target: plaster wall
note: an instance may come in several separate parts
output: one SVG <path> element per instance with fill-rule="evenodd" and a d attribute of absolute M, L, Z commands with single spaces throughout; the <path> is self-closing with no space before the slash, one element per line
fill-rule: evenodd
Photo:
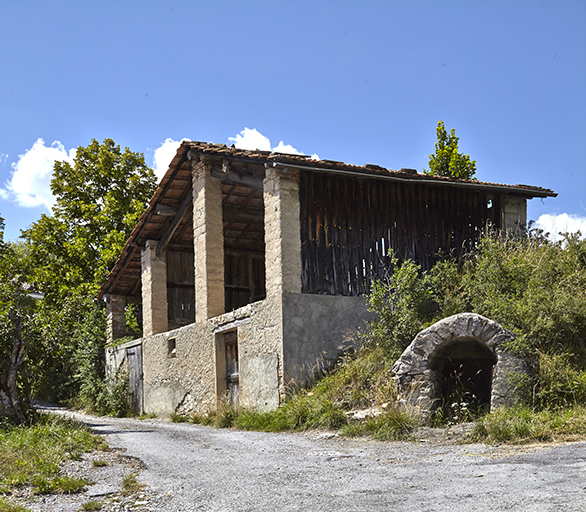
<path fill-rule="evenodd" d="M 293 382 L 305 381 L 317 368 L 333 362 L 341 350 L 354 341 L 345 339 L 347 330 L 362 328 L 365 319 L 374 317 L 366 309 L 364 298 L 326 296 L 295 293 L 278 294 L 228 313 L 174 330 L 130 342 L 108 352 L 109 367 L 116 368 L 121 364 L 128 345 L 143 343 L 144 412 L 160 415 L 202 413 L 215 409 L 225 387 L 221 373 L 226 363 L 222 352 L 217 350 L 227 332 L 236 331 L 238 336 L 239 380 L 239 404 L 246 408 L 269 410 L 278 407 L 285 397 L 286 387 Z"/>
<path fill-rule="evenodd" d="M 521 233 L 527 222 L 527 198 L 505 195 L 502 200 L 502 227 L 506 232 Z"/>
<path fill-rule="evenodd" d="M 286 383 L 304 381 L 318 370 L 332 363 L 342 350 L 349 348 L 355 341 L 347 333 L 364 327 L 365 321 L 375 319 L 376 315 L 367 311 L 365 299 L 361 297 L 349 297 L 322 295 L 286 293 L 283 297 L 283 358 L 285 371 L 284 378 Z"/>
<path fill-rule="evenodd" d="M 240 369 L 240 404 L 246 407 L 268 410 L 279 406 L 282 386 L 282 353 L 280 349 L 282 308 L 279 296 L 245 306 L 235 311 L 178 329 L 143 339 L 144 411 L 160 415 L 202 413 L 215 409 L 221 392 L 218 388 L 217 369 L 225 365 L 225 361 L 217 359 L 216 345 L 223 333 L 236 330 L 238 334 L 238 342 Z M 175 354 L 170 354 L 170 346 L 174 346 Z"/>

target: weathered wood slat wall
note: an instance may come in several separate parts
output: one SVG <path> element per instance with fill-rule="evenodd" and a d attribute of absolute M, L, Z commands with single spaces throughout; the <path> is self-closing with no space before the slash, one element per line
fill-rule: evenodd
<path fill-rule="evenodd" d="M 266 295 L 264 255 L 252 253 L 246 254 L 246 251 L 237 251 L 231 252 L 227 251 L 225 255 L 225 311 L 231 311 L 253 302 L 264 299 Z"/>
<path fill-rule="evenodd" d="M 440 251 L 458 256 L 473 247 L 489 220 L 498 228 L 500 213 L 498 196 L 469 189 L 346 177 L 322 173 L 302 172 L 300 178 L 302 261 L 302 292 L 307 293 L 352 296 L 361 295 L 368 291 L 372 276 L 382 277 L 389 262 L 389 248 L 400 260 L 411 259 L 417 261 L 425 271 L 437 260 Z M 492 208 L 487 206 L 492 199 Z"/>
<path fill-rule="evenodd" d="M 167 287 L 168 317 L 170 329 L 193 323 L 195 322 L 195 318 L 194 257 L 192 253 L 184 252 L 167 251 L 166 255 L 167 269 Z"/>

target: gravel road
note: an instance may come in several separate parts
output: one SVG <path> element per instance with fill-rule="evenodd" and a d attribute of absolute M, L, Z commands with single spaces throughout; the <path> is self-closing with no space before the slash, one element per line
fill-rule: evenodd
<path fill-rule="evenodd" d="M 106 438 L 111 447 L 125 449 L 125 455 L 140 459 L 145 465 L 137 480 L 146 484 L 151 497 L 139 510 L 185 511 L 418 511 L 586 511 L 586 442 L 518 447 L 492 447 L 480 444 L 452 445 L 427 442 L 381 442 L 341 438 L 328 433 L 276 434 L 222 430 L 188 424 L 176 424 L 160 419 L 147 420 L 100 418 L 73 414 Z"/>

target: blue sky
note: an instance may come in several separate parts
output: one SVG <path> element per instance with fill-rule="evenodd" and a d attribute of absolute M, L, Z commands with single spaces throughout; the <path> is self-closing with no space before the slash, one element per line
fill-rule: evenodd
<path fill-rule="evenodd" d="M 52 204 L 48 185 L 52 160 L 70 158 L 74 148 L 111 137 L 120 145 L 145 154 L 148 163 L 162 172 L 174 147 L 182 138 L 220 143 L 241 142 L 259 141 L 273 148 L 282 142 L 304 153 L 355 164 L 373 163 L 393 169 L 426 167 L 436 139 L 435 129 L 440 119 L 460 137 L 460 149 L 477 161 L 477 178 L 484 181 L 537 185 L 558 191 L 558 198 L 529 201 L 528 216 L 555 230 L 580 227 L 586 232 L 586 2 L 582 0 L 532 1 L 269 1 L 45 1 L 0 1 L 0 215 L 6 219 L 6 237 L 13 240 Z"/>

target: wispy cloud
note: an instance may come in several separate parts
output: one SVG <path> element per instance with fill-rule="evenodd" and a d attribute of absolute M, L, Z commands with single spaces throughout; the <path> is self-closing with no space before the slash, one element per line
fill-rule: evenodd
<path fill-rule="evenodd" d="M 53 142 L 50 146 L 46 146 L 43 139 L 39 138 L 28 151 L 19 157 L 17 162 L 11 164 L 13 171 L 4 188 L 0 190 L 0 197 L 17 202 L 19 206 L 28 207 L 45 206 L 49 211 L 54 203 L 54 198 L 49 188 L 55 161 L 67 161 L 72 163 L 77 149 L 66 150 L 62 143 L 58 141 Z"/>
<path fill-rule="evenodd" d="M 561 214 L 542 214 L 535 223 L 536 227 L 550 233 L 550 239 L 556 241 L 561 239 L 560 233 L 573 233 L 580 231 L 583 238 L 586 237 L 586 217 L 584 217 L 572 214 L 563 213 Z"/>
<path fill-rule="evenodd" d="M 177 151 L 181 143 L 190 140 L 185 138 L 180 141 L 176 141 L 168 137 L 154 152 L 153 161 L 153 169 L 158 180 L 161 180 L 164 175 L 167 171 L 171 162 Z"/>
<path fill-rule="evenodd" d="M 304 154 L 292 146 L 281 141 L 277 146 L 273 147 L 271 145 L 270 139 L 259 132 L 255 129 L 250 129 L 246 127 L 234 137 L 228 137 L 229 142 L 233 143 L 235 147 L 239 149 L 258 150 L 300 155 Z M 318 155 L 312 155 L 312 159 L 319 160 Z"/>

